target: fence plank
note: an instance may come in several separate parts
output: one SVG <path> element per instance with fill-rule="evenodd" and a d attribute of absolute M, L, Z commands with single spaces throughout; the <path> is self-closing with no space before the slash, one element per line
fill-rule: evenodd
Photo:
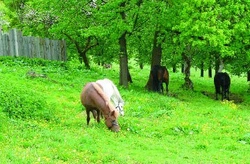
<path fill-rule="evenodd" d="M 14 31 L 15 30 L 10 30 L 9 35 L 9 42 L 10 52 L 10 56 L 15 56 L 15 41 L 14 36 L 15 38 L 14 34 L 15 36 Z"/>
<path fill-rule="evenodd" d="M 51 40 L 47 38 L 40 38 L 29 36 L 23 36 L 21 31 L 16 30 L 18 29 L 13 29 L 8 32 L 9 33 L 4 33 L 0 30 L 0 56 L 24 56 L 32 58 L 41 58 L 49 60 L 60 60 L 65 61 L 67 60 L 66 53 L 66 42 L 63 40 Z"/>
<path fill-rule="evenodd" d="M 10 54 L 9 43 L 9 36 L 6 34 L 4 34 L 3 37 L 3 55 L 9 55 Z"/>
<path fill-rule="evenodd" d="M 3 42 L 3 34 L 4 33 L 0 32 L 0 45 L 1 45 L 5 44 Z M 4 49 L 3 48 L 5 47 L 1 46 L 0 47 L 0 56 L 3 56 L 4 52 Z"/>

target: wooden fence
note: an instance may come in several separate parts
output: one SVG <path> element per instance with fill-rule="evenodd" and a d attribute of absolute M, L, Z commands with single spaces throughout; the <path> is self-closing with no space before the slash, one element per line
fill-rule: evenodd
<path fill-rule="evenodd" d="M 63 40 L 51 40 L 47 38 L 40 38 L 29 36 L 23 36 L 21 31 L 16 30 L 18 29 L 13 29 L 8 32 L 9 33 L 4 33 L 0 31 L 0 56 L 23 56 L 33 58 L 41 58 L 49 60 L 55 60 L 66 61 L 66 42 Z"/>

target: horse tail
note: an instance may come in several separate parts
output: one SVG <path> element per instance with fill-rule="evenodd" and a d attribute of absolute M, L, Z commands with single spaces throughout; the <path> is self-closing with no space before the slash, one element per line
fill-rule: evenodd
<path fill-rule="evenodd" d="M 103 99 L 108 107 L 109 104 L 109 99 L 108 98 L 103 91 L 99 85 L 94 82 L 92 82 L 92 84 L 94 88 L 97 92 Z"/>
<path fill-rule="evenodd" d="M 167 83 L 168 85 L 169 81 L 169 73 L 166 67 L 164 65 L 163 69 L 164 69 L 163 77 L 163 81 Z"/>

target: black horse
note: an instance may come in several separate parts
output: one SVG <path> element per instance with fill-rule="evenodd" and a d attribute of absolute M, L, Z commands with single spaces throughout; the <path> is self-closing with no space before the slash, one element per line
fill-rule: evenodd
<path fill-rule="evenodd" d="M 218 94 L 222 94 L 222 100 L 225 99 L 229 100 L 229 94 L 230 82 L 230 78 L 228 74 L 227 73 L 219 72 L 215 75 L 214 80 L 214 82 L 216 94 L 216 100 L 218 100 Z M 222 93 L 221 91 L 222 88 Z"/>
<path fill-rule="evenodd" d="M 151 70 L 150 75 L 152 79 L 152 90 L 158 92 L 162 93 L 164 92 L 163 89 L 163 83 L 167 84 L 166 85 L 166 92 L 168 93 L 169 76 L 168 70 L 167 70 L 165 66 L 155 65 L 154 65 Z"/>

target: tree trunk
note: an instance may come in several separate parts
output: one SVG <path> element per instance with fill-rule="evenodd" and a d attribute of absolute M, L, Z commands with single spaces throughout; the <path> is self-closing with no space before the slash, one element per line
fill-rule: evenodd
<path fill-rule="evenodd" d="M 152 56 L 151 64 L 151 68 L 155 65 L 160 65 L 161 63 L 162 50 L 161 43 L 158 43 L 158 37 L 160 36 L 160 32 L 159 31 L 155 31 L 153 43 Z M 145 87 L 146 89 L 150 91 L 153 90 L 153 82 L 151 77 L 151 73 L 150 71 L 148 81 Z"/>
<path fill-rule="evenodd" d="M 219 68 L 220 64 L 220 60 L 217 58 L 215 61 L 215 74 L 218 73 Z"/>
<path fill-rule="evenodd" d="M 173 73 L 176 73 L 177 71 L 176 65 L 178 65 L 176 63 L 172 65 L 173 69 Z"/>
<path fill-rule="evenodd" d="M 85 50 L 84 52 L 79 52 L 80 56 L 80 59 L 79 59 L 81 63 L 84 62 L 85 67 L 88 69 L 90 69 L 90 66 L 89 61 L 87 57 Z"/>
<path fill-rule="evenodd" d="M 128 86 L 128 81 L 131 79 L 132 82 L 132 80 L 130 74 L 128 70 L 128 58 L 127 54 L 126 39 L 126 33 L 125 31 L 119 39 L 120 51 L 120 79 L 119 84 L 127 88 Z M 129 78 L 130 76 L 130 79 Z"/>
<path fill-rule="evenodd" d="M 208 77 L 211 78 L 212 78 L 212 64 L 211 55 L 210 57 L 209 64 L 208 73 Z"/>
<path fill-rule="evenodd" d="M 181 86 L 185 89 L 189 89 L 193 90 L 193 83 L 190 78 L 190 74 L 191 62 L 191 57 L 188 56 L 183 53 L 182 56 L 184 60 L 185 64 L 184 70 L 185 78 L 184 77 L 185 83 Z"/>
<path fill-rule="evenodd" d="M 120 59 L 120 75 L 119 84 L 127 88 L 128 88 L 128 81 L 132 82 L 131 76 L 128 69 L 128 59 L 127 50 L 126 37 L 127 31 L 124 31 L 120 38 L 119 37 L 120 53 L 119 55 Z M 123 21 L 126 21 L 126 15 L 124 11 L 121 11 L 120 14 L 122 18 Z M 122 2 L 120 5 L 120 7 L 124 8 L 126 6 L 126 2 Z"/>
<path fill-rule="evenodd" d="M 250 82 L 250 69 L 247 73 L 247 81 Z"/>
<path fill-rule="evenodd" d="M 201 72 L 200 76 L 203 77 L 204 77 L 204 62 L 202 62 L 201 65 Z"/>
<path fill-rule="evenodd" d="M 182 62 L 181 67 L 181 73 L 184 73 L 184 64 Z"/>
<path fill-rule="evenodd" d="M 143 63 L 140 63 L 139 65 L 140 69 L 143 69 L 144 67 Z"/>
<path fill-rule="evenodd" d="M 160 35 L 160 31 L 155 31 L 153 44 L 152 57 L 151 64 L 151 68 L 155 65 L 159 65 L 161 64 L 162 50 L 161 43 L 158 43 L 158 38 Z"/>
<path fill-rule="evenodd" d="M 211 78 L 212 78 L 212 68 L 213 67 L 209 66 L 208 71 L 208 77 Z"/>
<path fill-rule="evenodd" d="M 219 67 L 218 72 L 222 72 L 223 68 L 224 70 L 224 65 L 223 60 L 219 60 Z"/>
<path fill-rule="evenodd" d="M 247 73 L 247 80 L 249 84 L 248 91 L 250 94 L 250 69 Z"/>

